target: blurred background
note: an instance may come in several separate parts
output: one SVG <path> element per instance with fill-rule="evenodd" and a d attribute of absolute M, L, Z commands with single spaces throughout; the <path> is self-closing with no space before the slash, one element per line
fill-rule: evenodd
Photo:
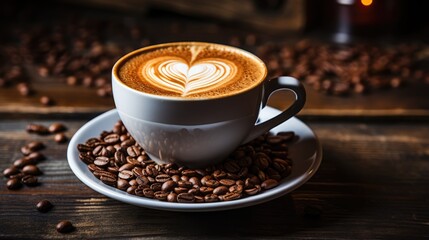
<path fill-rule="evenodd" d="M 428 1 L 384 0 L 226 0 L 209 1 L 191 0 L 95 0 L 9 1 L 0 2 L 0 112 L 22 109 L 33 112 L 44 106 L 70 107 L 66 110 L 56 109 L 56 111 L 68 111 L 75 107 L 91 107 L 87 111 L 102 110 L 113 107 L 111 98 L 110 71 L 115 61 L 127 52 L 152 44 L 175 41 L 204 41 L 228 44 L 249 50 L 264 60 L 269 69 L 270 76 L 291 75 L 303 81 L 309 90 L 309 104 L 304 114 L 325 114 L 327 110 L 344 110 L 345 114 L 358 114 L 367 109 L 378 110 L 406 109 L 429 110 L 428 90 L 429 82 L 429 27 L 427 13 Z M 281 101 L 274 100 L 273 106 L 282 108 Z"/>

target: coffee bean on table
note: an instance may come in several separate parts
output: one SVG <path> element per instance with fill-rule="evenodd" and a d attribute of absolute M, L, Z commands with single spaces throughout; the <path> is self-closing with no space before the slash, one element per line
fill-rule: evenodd
<path fill-rule="evenodd" d="M 25 175 L 21 178 L 21 182 L 26 185 L 31 187 L 33 186 L 37 186 L 38 184 L 38 178 L 36 176 L 32 175 Z"/>
<path fill-rule="evenodd" d="M 5 177 L 9 177 L 16 174 L 20 172 L 20 170 L 16 167 L 14 166 L 12 166 L 3 170 L 3 174 Z"/>
<path fill-rule="evenodd" d="M 67 220 L 62 220 L 64 221 L 60 221 L 56 226 L 56 230 L 60 233 L 68 233 L 72 232 L 75 228 L 71 222 Z"/>
<path fill-rule="evenodd" d="M 22 186 L 20 180 L 21 179 L 16 178 L 12 178 L 8 180 L 7 179 L 6 185 L 9 190 L 14 190 L 18 189 Z"/>
<path fill-rule="evenodd" d="M 39 168 L 35 165 L 27 165 L 23 167 L 22 171 L 24 174 L 35 175 L 40 175 L 42 173 Z"/>
<path fill-rule="evenodd" d="M 54 140 L 55 142 L 59 143 L 63 143 L 67 142 L 68 139 L 67 138 L 64 133 L 57 133 L 56 135 L 55 133 Z"/>
<path fill-rule="evenodd" d="M 45 106 L 49 106 L 54 105 L 54 102 L 50 97 L 46 96 L 42 96 L 39 100 L 41 104 L 43 104 Z"/>
<path fill-rule="evenodd" d="M 37 210 L 40 212 L 45 213 L 49 211 L 53 206 L 51 202 L 47 200 L 43 200 L 39 202 L 36 205 Z"/>
<path fill-rule="evenodd" d="M 30 133 L 35 133 L 40 135 L 44 135 L 49 133 L 49 129 L 44 126 L 39 124 L 28 124 L 26 128 L 26 131 Z"/>
<path fill-rule="evenodd" d="M 65 125 L 61 123 L 53 123 L 48 127 L 48 131 L 51 133 L 57 133 L 67 130 L 67 129 Z"/>

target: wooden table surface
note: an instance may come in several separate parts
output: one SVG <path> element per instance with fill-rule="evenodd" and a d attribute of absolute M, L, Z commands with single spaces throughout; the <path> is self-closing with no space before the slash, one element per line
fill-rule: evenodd
<path fill-rule="evenodd" d="M 263 239 L 429 239 L 429 86 L 416 84 L 370 94 L 345 97 L 328 96 L 308 88 L 308 102 L 298 117 L 311 127 L 318 136 L 323 148 L 323 161 L 317 173 L 304 185 L 287 195 L 263 204 L 240 209 L 206 213 L 181 213 L 155 210 L 129 205 L 106 197 L 94 191 L 79 181 L 69 168 L 66 157 L 67 144 L 58 144 L 53 141 L 53 136 L 40 136 L 26 133 L 25 129 L 28 123 L 48 124 L 62 121 L 68 128 L 66 134 L 69 138 L 84 124 L 95 116 L 114 107 L 112 98 L 101 98 L 94 95 L 94 90 L 80 86 L 70 87 L 54 79 L 41 81 L 34 79 L 33 85 L 39 95 L 26 98 L 19 96 L 15 88 L 0 88 L 0 169 L 5 169 L 21 156 L 20 147 L 32 140 L 41 140 L 48 146 L 42 151 L 48 158 L 37 165 L 43 172 L 39 179 L 41 183 L 38 187 L 24 187 L 18 190 L 7 190 L 5 177 L 0 177 L 0 239 L 82 238 L 87 239 L 118 238 L 182 239 L 229 238 Z M 72 233 L 60 234 L 54 228 L 60 220 L 70 220 L 76 228 Z M 37 212 L 35 204 L 42 199 L 49 199 L 55 207 L 47 213 Z M 55 106 L 45 107 L 38 102 L 38 96 L 45 94 L 52 96 L 57 102 Z M 286 108 L 286 96 L 279 94 L 270 101 L 270 105 L 280 109 Z"/>

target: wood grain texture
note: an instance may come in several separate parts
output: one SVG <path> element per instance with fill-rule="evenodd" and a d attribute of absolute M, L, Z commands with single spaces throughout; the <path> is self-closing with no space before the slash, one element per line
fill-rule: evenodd
<path fill-rule="evenodd" d="M 27 123 L 34 122 L 47 125 L 55 120 L 35 120 L 30 119 L 16 121 L 0 120 L 0 168 L 3 169 L 11 164 L 13 160 L 20 157 L 19 147 L 33 139 L 39 139 L 47 143 L 47 148 L 42 152 L 49 157 L 38 165 L 45 174 L 40 177 L 41 185 L 33 188 L 25 187 L 17 191 L 6 190 L 4 177 L 0 181 L 0 238 L 8 239 L 29 238 L 37 239 L 46 238 L 62 239 L 67 238 L 131 238 L 135 237 L 157 239 L 247 238 L 252 239 L 270 238 L 277 239 L 293 238 L 320 239 L 421 239 L 429 236 L 429 216 L 427 184 L 429 180 L 429 127 L 421 123 L 412 124 L 404 123 L 386 124 L 350 122 L 340 123 L 307 122 L 318 135 L 323 145 L 324 158 L 320 169 L 310 181 L 292 193 L 264 204 L 241 209 L 209 213 L 178 213 L 154 210 L 129 205 L 105 197 L 89 189 L 74 176 L 66 163 L 66 152 L 67 144 L 60 145 L 54 142 L 51 136 L 36 136 L 25 133 L 24 129 Z M 56 232 L 55 226 L 57 222 L 64 219 L 69 220 L 76 226 L 76 231 L 64 235 Z M 55 206 L 49 213 L 38 213 L 34 205 L 41 199 L 49 199 Z M 63 122 L 69 127 L 66 135 L 70 136 L 87 120 L 68 120 Z"/>

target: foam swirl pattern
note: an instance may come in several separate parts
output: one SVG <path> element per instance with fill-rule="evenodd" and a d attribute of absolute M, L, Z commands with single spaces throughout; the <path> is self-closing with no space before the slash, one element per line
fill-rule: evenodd
<path fill-rule="evenodd" d="M 144 79 L 155 86 L 166 91 L 178 93 L 182 96 L 209 91 L 227 85 L 236 75 L 238 70 L 236 65 L 232 62 L 228 60 L 219 58 L 210 58 L 200 59 L 189 64 L 185 59 L 178 57 L 162 56 L 149 60 L 143 67 L 141 73 Z"/>

